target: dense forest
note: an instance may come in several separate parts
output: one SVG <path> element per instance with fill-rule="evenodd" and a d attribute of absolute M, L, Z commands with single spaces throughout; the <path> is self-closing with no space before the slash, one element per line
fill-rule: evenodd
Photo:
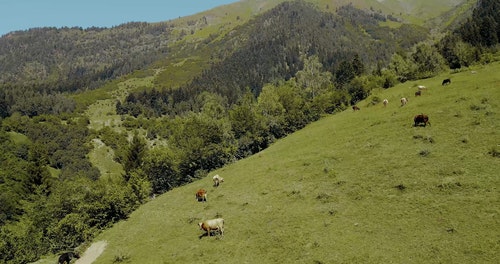
<path fill-rule="evenodd" d="M 210 171 L 260 151 L 276 140 L 301 128 L 324 115 L 343 110 L 368 96 L 373 88 L 389 88 L 399 82 L 432 77 L 444 71 L 491 61 L 500 41 L 500 4 L 494 0 L 479 0 L 469 19 L 436 41 L 430 41 L 429 29 L 403 23 L 399 28 L 378 26 L 388 17 L 378 12 L 360 10 L 350 6 L 338 8 L 335 13 L 325 13 L 302 1 L 286 2 L 240 26 L 221 39 L 211 38 L 210 47 L 217 56 L 207 68 L 189 82 L 175 87 L 166 86 L 156 79 L 154 90 L 129 93 L 125 100 L 116 102 L 116 112 L 122 115 L 126 131 L 119 132 L 107 126 L 99 130 L 89 129 L 89 118 L 75 111 L 75 102 L 66 95 L 81 90 L 98 88 L 101 83 L 144 67 L 171 53 L 168 44 L 170 24 L 131 23 L 110 29 L 48 28 L 12 33 L 0 38 L 0 144 L 2 151 L 0 157 L 0 263 L 25 263 L 37 260 L 40 256 L 73 248 L 92 239 L 99 231 L 128 216 L 136 208 L 154 194 L 160 194 L 204 176 Z M 115 161 L 124 168 L 120 178 L 104 177 L 88 158 L 94 139 L 112 148 Z M 154 147 L 147 143 L 152 140 L 159 140 L 167 143 Z M 137 131 L 145 131 L 144 137 Z"/>
<path fill-rule="evenodd" d="M 242 43 L 236 51 L 204 72 L 187 85 L 177 88 L 160 86 L 149 95 L 143 93 L 131 94 L 119 110 L 129 112 L 131 108 L 137 114 L 137 104 L 146 111 L 153 111 L 156 115 L 177 114 L 192 110 L 199 110 L 200 104 L 194 100 L 202 92 L 210 92 L 226 97 L 230 105 L 235 104 L 248 87 L 255 96 L 259 95 L 264 84 L 280 80 L 288 80 L 295 77 L 297 72 L 303 68 L 303 57 L 316 56 L 321 64 L 320 71 L 332 73 L 332 80 L 339 90 L 356 76 L 375 70 L 377 66 L 386 65 L 396 51 L 407 50 L 415 44 L 429 37 L 427 30 L 416 26 L 406 25 L 396 29 L 378 26 L 379 21 L 386 19 L 378 13 L 361 11 L 349 5 L 339 8 L 335 14 L 320 11 L 310 4 L 302 2 L 293 2 L 280 5 L 242 27 L 234 34 L 221 41 L 221 46 L 231 46 L 231 43 Z M 161 101 L 151 105 L 151 97 L 157 98 L 161 96 Z M 355 101 L 363 98 L 352 98 Z"/>
<path fill-rule="evenodd" d="M 116 78 L 147 66 L 168 52 L 167 44 L 170 40 L 171 25 L 167 23 L 151 24 L 134 22 L 108 29 L 95 27 L 86 29 L 78 28 L 36 28 L 25 31 L 12 32 L 0 38 L 0 116 L 5 117 L 15 112 L 30 116 L 35 116 L 41 114 L 58 114 L 72 112 L 75 108 L 74 102 L 64 97 L 63 94 L 98 88 L 107 80 Z"/>

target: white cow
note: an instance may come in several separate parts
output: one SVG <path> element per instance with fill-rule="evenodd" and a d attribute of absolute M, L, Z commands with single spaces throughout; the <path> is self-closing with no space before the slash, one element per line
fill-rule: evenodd
<path fill-rule="evenodd" d="M 215 219 L 206 220 L 202 222 L 199 222 L 199 224 L 198 224 L 201 230 L 203 230 L 207 232 L 207 236 L 211 236 L 210 232 L 213 230 L 219 231 L 221 235 L 222 236 L 223 236 L 224 230 L 224 219 L 222 218 L 217 218 Z"/>
<path fill-rule="evenodd" d="M 403 97 L 403 98 L 400 99 L 401 103 L 401 106 L 403 106 L 407 104 L 408 100 L 408 99 Z"/>
<path fill-rule="evenodd" d="M 217 175 L 213 176 L 213 180 L 215 188 L 216 187 L 218 187 L 220 183 L 224 182 L 224 178 L 220 177 L 217 173 Z"/>
<path fill-rule="evenodd" d="M 386 107 L 388 103 L 388 99 L 384 99 L 383 102 L 384 107 Z"/>
<path fill-rule="evenodd" d="M 417 89 L 418 87 L 418 91 L 419 89 L 421 91 L 427 89 L 426 87 L 422 85 L 418 85 Z"/>

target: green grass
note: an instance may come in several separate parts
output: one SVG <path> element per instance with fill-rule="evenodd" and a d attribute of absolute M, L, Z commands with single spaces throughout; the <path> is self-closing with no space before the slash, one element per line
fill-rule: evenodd
<path fill-rule="evenodd" d="M 115 179 L 120 177 L 124 173 L 122 165 L 116 162 L 114 159 L 115 156 L 114 151 L 111 147 L 105 145 L 102 141 L 98 139 L 94 139 L 92 143 L 93 143 L 93 148 L 89 155 L 89 159 L 95 167 L 97 167 L 100 171 L 101 175 L 105 180 L 110 178 Z"/>
<path fill-rule="evenodd" d="M 7 133 L 12 141 L 16 144 L 28 144 L 30 141 L 28 137 L 23 134 L 15 132 L 7 132 Z"/>
<path fill-rule="evenodd" d="M 126 220 L 103 232 L 96 240 L 107 240 L 108 246 L 96 263 L 391 263 L 493 263 L 500 257 L 499 192 L 500 159 L 491 153 L 498 152 L 499 138 L 500 63 L 476 69 L 477 75 L 467 71 L 399 85 L 391 89 L 376 91 L 373 96 L 389 99 L 389 106 L 370 105 L 371 98 L 359 103 L 360 111 L 349 110 L 324 118 L 281 140 L 262 152 L 213 172 L 205 178 L 162 195 L 142 206 Z M 223 216 L 226 226 L 224 237 L 199 237 L 203 232 L 196 227 L 199 220 Z M 420 113 L 428 113 L 432 126 L 412 127 L 413 116 Z M 200 188 L 208 189 L 208 203 L 196 203 L 194 192 Z M 211 186 L 211 176 L 216 173 L 224 177 L 226 181 L 217 189 Z M 418 83 L 428 87 L 421 97 L 413 97 Z M 408 105 L 400 108 L 399 99 L 402 95 L 410 98 Z M 451 76 L 452 84 L 442 88 L 441 79 Z"/>

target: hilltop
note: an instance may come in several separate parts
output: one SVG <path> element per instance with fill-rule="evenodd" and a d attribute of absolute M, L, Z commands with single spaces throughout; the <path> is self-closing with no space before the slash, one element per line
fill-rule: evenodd
<path fill-rule="evenodd" d="M 379 90 L 359 104 L 361 111 L 348 110 L 324 118 L 280 140 L 262 152 L 210 173 L 206 178 L 168 192 L 140 207 L 125 221 L 118 223 L 95 239 L 107 241 L 108 246 L 96 263 L 193 263 L 197 262 L 220 263 L 402 263 L 431 263 L 435 262 L 470 263 L 491 263 L 498 258 L 496 237 L 500 230 L 496 219 L 499 213 L 497 172 L 500 167 L 498 140 L 500 80 L 497 74 L 500 63 L 490 65 L 467 71 L 401 84 L 387 90 Z M 199 237 L 202 233 L 196 225 L 200 220 L 222 216 L 226 222 L 225 238 Z M 430 116 L 431 127 L 412 127 L 413 115 L 424 112 Z M 208 189 L 208 203 L 195 202 L 194 193 L 198 188 Z M 211 187 L 211 177 L 214 173 L 226 178 L 219 188 Z M 412 96 L 418 84 L 429 87 L 420 98 Z M 399 103 L 400 96 L 409 97 L 409 103 L 402 108 Z M 440 86 L 443 77 L 451 77 L 452 85 Z M 375 98 L 387 98 L 390 103 L 384 108 Z"/>

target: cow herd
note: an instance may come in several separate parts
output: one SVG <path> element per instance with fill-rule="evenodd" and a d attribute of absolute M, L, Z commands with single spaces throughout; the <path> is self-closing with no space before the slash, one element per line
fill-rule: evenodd
<path fill-rule="evenodd" d="M 224 218 L 218 218 L 214 219 L 210 219 L 198 223 L 199 229 L 207 232 L 200 237 L 204 236 L 208 236 L 210 237 L 213 232 L 219 233 L 222 238 L 224 231 Z M 196 194 L 196 201 L 201 202 L 207 202 L 207 192 L 204 188 L 197 190 Z M 217 174 L 212 177 L 213 183 L 213 187 L 219 187 L 220 184 L 224 182 L 224 178 Z"/>
<path fill-rule="evenodd" d="M 424 127 L 430 124 L 428 115 L 426 115 L 422 113 L 422 114 L 415 115 L 413 121 L 413 126 L 422 126 Z M 422 96 L 422 92 L 427 90 L 427 87 L 422 85 L 418 85 L 417 88 L 418 89 L 415 93 L 415 97 Z M 407 97 L 401 97 L 400 99 L 401 107 L 405 106 L 409 101 Z M 452 79 L 448 78 L 442 81 L 442 86 L 450 85 L 451 84 L 451 80 Z M 384 107 L 386 107 L 389 103 L 388 99 L 384 99 L 382 102 Z M 361 109 L 358 106 L 354 105 L 352 107 L 353 111 L 357 111 Z"/>

